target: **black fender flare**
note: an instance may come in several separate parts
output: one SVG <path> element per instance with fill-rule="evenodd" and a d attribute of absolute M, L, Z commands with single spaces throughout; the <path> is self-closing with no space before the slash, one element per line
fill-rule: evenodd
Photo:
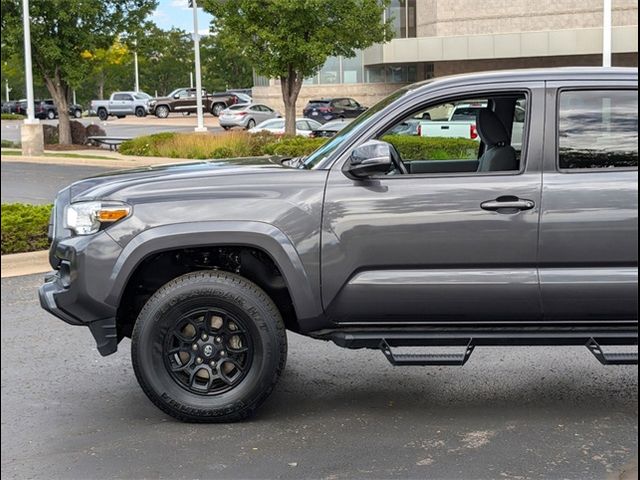
<path fill-rule="evenodd" d="M 281 230 L 270 224 L 253 221 L 204 221 L 173 224 L 150 228 L 137 235 L 123 248 L 112 270 L 110 281 L 112 287 L 106 299 L 109 304 L 118 305 L 130 278 L 144 259 L 151 255 L 174 249 L 222 245 L 244 246 L 260 249 L 270 256 L 282 274 L 288 288 L 298 319 L 317 317 L 323 313 L 319 291 L 315 292 L 312 285 L 316 283 L 310 279 L 297 251 L 291 241 Z"/>

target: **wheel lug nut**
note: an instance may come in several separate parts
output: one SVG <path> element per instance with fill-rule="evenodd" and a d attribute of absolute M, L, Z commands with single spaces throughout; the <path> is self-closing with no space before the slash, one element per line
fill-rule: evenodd
<path fill-rule="evenodd" d="M 196 359 L 196 363 L 201 364 L 203 362 L 202 358 L 198 357 Z"/>
<path fill-rule="evenodd" d="M 198 346 L 197 344 L 193 344 L 192 347 L 192 349 L 195 350 L 193 351 L 198 350 Z"/>
<path fill-rule="evenodd" d="M 211 361 L 210 364 L 211 367 L 215 367 L 216 366 L 216 362 L 215 361 Z"/>
<path fill-rule="evenodd" d="M 215 342 L 220 343 L 221 341 L 221 336 L 220 338 L 219 336 L 215 338 Z"/>
<path fill-rule="evenodd" d="M 221 351 L 220 352 L 220 356 L 225 356 L 226 354 L 227 353 L 223 350 Z"/>
<path fill-rule="evenodd" d="M 202 340 L 206 341 L 208 339 L 208 335 L 204 333 L 203 333 L 201 337 L 202 339 Z"/>

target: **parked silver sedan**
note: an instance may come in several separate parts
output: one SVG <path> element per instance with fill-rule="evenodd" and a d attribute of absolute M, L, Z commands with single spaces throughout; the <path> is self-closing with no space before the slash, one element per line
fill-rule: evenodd
<path fill-rule="evenodd" d="M 282 117 L 280 113 L 265 105 L 253 103 L 254 104 L 241 104 L 233 105 L 222 111 L 219 117 L 220 126 L 227 130 L 233 127 L 239 127 L 249 129 L 266 120 Z"/>

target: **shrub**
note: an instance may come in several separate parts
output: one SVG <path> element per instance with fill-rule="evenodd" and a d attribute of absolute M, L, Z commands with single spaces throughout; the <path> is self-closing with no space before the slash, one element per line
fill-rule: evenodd
<path fill-rule="evenodd" d="M 53 125 L 43 124 L 43 132 L 44 144 L 55 144 L 59 143 L 58 127 Z"/>
<path fill-rule="evenodd" d="M 143 136 L 128 140 L 122 143 L 119 148 L 119 152 L 125 155 L 148 156 L 162 156 L 158 154 L 157 146 L 177 135 L 176 133 L 170 132 L 164 132 L 155 134 L 147 136 Z"/>
<path fill-rule="evenodd" d="M 308 155 L 314 151 L 326 142 L 326 138 L 309 138 L 298 136 L 292 137 L 284 137 L 276 141 L 265 145 L 263 152 L 270 155 L 275 155 L 297 157 Z"/>
<path fill-rule="evenodd" d="M 98 125 L 96 124 L 91 124 L 86 127 L 86 135 L 87 137 L 96 136 L 106 136 L 106 134 L 105 130 Z"/>
<path fill-rule="evenodd" d="M 1 209 L 1 254 L 5 254 L 34 251 L 48 248 L 49 242 L 47 236 L 49 219 L 52 205 L 35 205 L 16 203 L 2 204 Z"/>
<path fill-rule="evenodd" d="M 310 153 L 325 141 L 324 139 L 310 139 L 302 137 L 279 137 L 267 132 L 252 134 L 241 131 L 233 131 L 223 134 L 172 133 L 168 132 L 135 138 L 122 143 L 119 150 L 123 155 L 156 156 L 175 158 L 214 159 L 268 155 L 301 156 Z"/>
<path fill-rule="evenodd" d="M 23 120 L 25 117 L 21 115 L 13 113 L 1 113 L 1 115 L 0 119 L 5 120 Z"/>
<path fill-rule="evenodd" d="M 86 128 L 81 122 L 77 121 L 70 121 L 70 127 L 72 140 L 72 144 L 77 145 L 85 145 L 87 142 L 87 137 Z"/>
<path fill-rule="evenodd" d="M 2 139 L 1 142 L 1 148 L 18 148 L 21 146 L 17 143 L 15 143 L 11 141 Z"/>
<path fill-rule="evenodd" d="M 479 147 L 479 142 L 473 140 L 460 138 L 427 137 L 400 135 L 386 135 L 381 139 L 394 145 L 404 160 L 436 160 L 465 159 L 476 159 Z"/>

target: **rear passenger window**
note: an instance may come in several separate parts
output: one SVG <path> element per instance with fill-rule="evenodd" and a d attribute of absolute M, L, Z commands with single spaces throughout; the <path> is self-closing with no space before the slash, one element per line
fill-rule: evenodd
<path fill-rule="evenodd" d="M 559 168 L 564 169 L 625 168 L 638 166 L 638 90 L 611 90 L 609 91 L 566 91 L 560 93 L 559 118 Z"/>

